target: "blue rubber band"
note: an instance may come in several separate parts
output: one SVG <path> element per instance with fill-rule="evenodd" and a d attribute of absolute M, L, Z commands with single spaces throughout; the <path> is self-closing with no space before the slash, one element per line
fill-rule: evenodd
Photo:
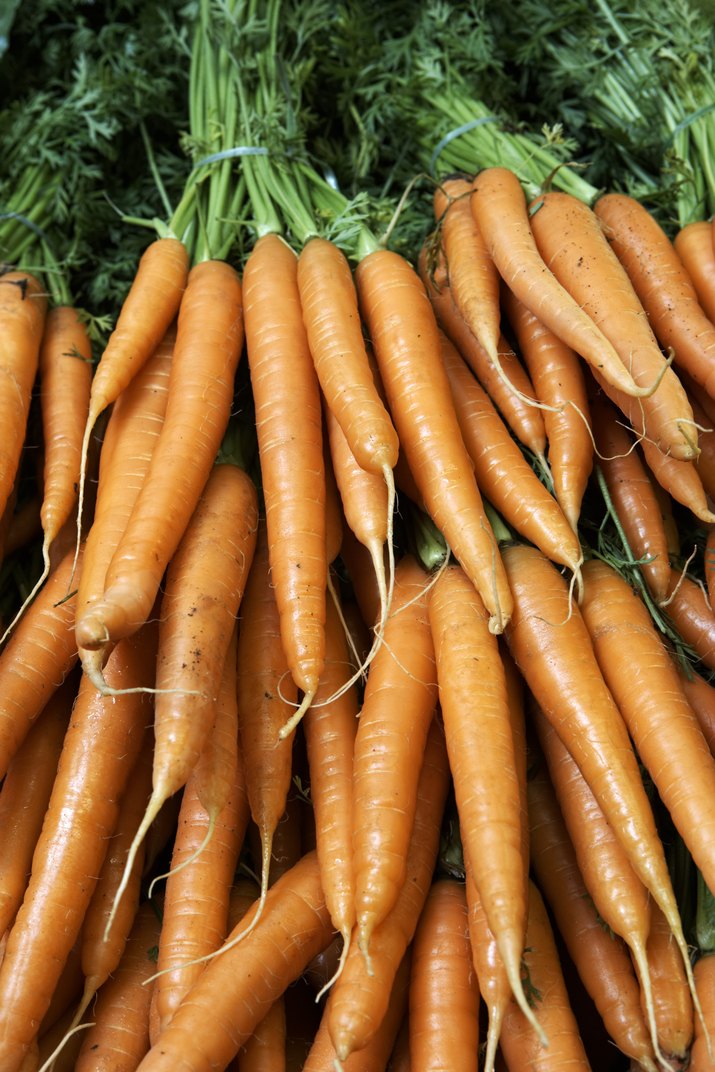
<path fill-rule="evenodd" d="M 487 123 L 500 121 L 497 116 L 486 116 L 468 122 L 452 130 L 442 138 L 434 150 L 430 159 L 429 170 L 431 174 L 434 174 L 434 168 L 438 158 L 445 147 L 454 139 L 469 131 Z"/>

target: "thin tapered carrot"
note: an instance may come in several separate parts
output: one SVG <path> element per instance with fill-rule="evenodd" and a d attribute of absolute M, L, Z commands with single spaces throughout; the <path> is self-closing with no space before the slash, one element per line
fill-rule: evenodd
<path fill-rule="evenodd" d="M 456 177 L 444 179 L 436 188 L 433 200 L 435 217 L 452 295 L 456 306 L 472 333 L 495 365 L 499 364 L 498 348 L 500 333 L 499 275 L 482 237 L 471 209 L 472 182 L 465 178 Z"/>
<path fill-rule="evenodd" d="M 545 407 L 542 412 L 548 443 L 548 458 L 554 486 L 554 493 L 572 527 L 576 530 L 583 498 L 593 464 L 593 443 L 589 431 L 590 425 L 589 408 L 583 370 L 577 354 L 551 331 L 505 286 L 503 296 L 505 311 L 516 337 L 521 355 L 531 378 L 536 396 Z"/>
<path fill-rule="evenodd" d="M 601 369 L 609 381 L 631 396 L 638 396 L 653 390 L 652 382 L 647 388 L 639 387 L 621 361 L 615 348 L 554 275 L 537 246 L 530 223 L 525 196 L 517 176 L 506 168 L 494 167 L 479 172 L 473 183 L 474 195 L 471 200 L 472 211 L 491 255 L 506 285 L 536 317 L 592 366 Z"/>
<path fill-rule="evenodd" d="M 21 904 L 29 876 L 32 857 L 52 790 L 63 740 L 77 688 L 77 679 L 72 675 L 49 700 L 46 707 L 37 719 L 9 766 L 0 791 L 0 828 L 3 832 L 0 848 L 0 934 L 5 933 Z"/>
<path fill-rule="evenodd" d="M 515 599 L 515 617 L 507 636 L 509 647 L 541 709 L 562 738 L 627 853 L 632 867 L 666 916 L 686 966 L 691 987 L 692 979 L 688 953 L 663 851 L 623 719 L 599 669 L 586 626 L 576 606 L 570 601 L 567 584 L 537 550 L 515 545 L 504 550 L 504 558 Z"/>
<path fill-rule="evenodd" d="M 700 304 L 706 315 L 711 321 L 715 320 L 715 251 L 713 244 L 711 223 L 707 221 L 695 221 L 688 224 L 677 233 L 673 241 L 674 248 L 688 275 L 696 292 Z"/>
<path fill-rule="evenodd" d="M 584 591 L 581 609 L 604 678 L 620 709 L 641 760 L 649 772 L 675 825 L 707 882 L 715 888 L 715 765 L 695 716 L 680 687 L 680 678 L 656 630 L 646 606 L 617 572 L 603 561 L 591 560 L 584 568 Z M 630 672 L 624 676 L 623 658 L 628 660 Z"/>
<path fill-rule="evenodd" d="M 438 258 L 431 270 L 429 264 L 427 250 L 423 247 L 420 253 L 419 266 L 420 275 L 440 326 L 477 377 L 517 438 L 539 458 L 543 458 L 546 450 L 546 434 L 542 410 L 526 400 L 536 400 L 533 384 L 511 347 L 502 335 L 498 341 L 499 364 L 506 377 L 506 382 L 472 334 L 454 303 L 444 263 Z"/>
<path fill-rule="evenodd" d="M 171 238 L 160 238 L 147 247 L 139 262 L 133 282 L 122 306 L 117 322 L 95 372 L 91 388 L 88 413 L 82 438 L 77 519 L 78 544 L 81 530 L 88 449 L 93 428 L 102 412 L 117 399 L 161 341 L 179 309 L 187 283 L 188 253 L 182 242 Z"/>
<path fill-rule="evenodd" d="M 86 677 L 82 681 L 63 749 L 43 829 L 34 854 L 32 873 L 26 896 L 13 926 L 0 970 L 0 1067 L 6 1072 L 18 1068 L 50 1000 L 64 963 L 77 937 L 117 820 L 120 799 L 140 747 L 152 707 L 146 695 L 141 693 L 109 698 L 98 693 Z M 146 685 L 153 677 L 156 647 L 150 627 L 115 650 L 105 668 L 113 686 Z"/>
<path fill-rule="evenodd" d="M 77 652 L 74 639 L 75 599 L 65 599 L 72 566 L 73 552 L 68 552 L 63 561 L 51 574 L 41 592 L 21 620 L 0 656 L 0 775 L 4 775 L 12 758 L 47 702 L 77 662 Z"/>
<path fill-rule="evenodd" d="M 521 802 L 504 669 L 496 640 L 488 630 L 486 611 L 466 576 L 458 566 L 448 566 L 435 583 L 429 598 L 429 620 L 434 641 L 440 701 L 460 823 L 461 837 L 488 924 L 497 942 L 513 994 L 527 1017 L 532 1016 L 522 985 L 520 969 L 526 926 L 526 875 L 529 868 L 522 851 L 525 838 L 522 823 Z M 532 1022 L 536 1032 L 541 1032 L 537 1022 Z"/>
<path fill-rule="evenodd" d="M 522 1011 L 512 1002 L 506 1011 L 501 1036 L 501 1047 L 510 1072 L 528 1068 L 531 1072 L 556 1072 L 561 1069 L 568 1069 L 572 1072 L 590 1072 L 590 1066 L 579 1031 L 578 1025 L 570 1005 L 551 926 L 542 898 L 534 884 L 529 882 L 529 912 L 527 934 L 528 956 L 526 964 L 530 984 L 536 997 L 536 1009 L 550 1040 L 548 1048 L 541 1047 Z"/>
<path fill-rule="evenodd" d="M 638 400 L 626 396 L 628 416 L 633 426 L 656 444 L 662 452 L 686 461 L 697 456 L 697 431 L 686 392 L 673 369 L 668 367 L 628 276 L 605 237 L 598 218 L 590 208 L 573 196 L 553 190 L 538 199 L 531 216 L 531 227 L 540 253 L 549 268 L 618 351 L 623 366 L 641 387 L 650 386 L 652 393 Z M 602 367 L 597 369 L 600 377 L 606 378 Z"/>
<path fill-rule="evenodd" d="M 275 1001 L 300 974 L 313 957 L 330 942 L 333 933 L 320 882 L 318 862 L 314 853 L 309 853 L 269 890 L 259 923 L 242 941 L 211 961 L 177 1011 L 172 1021 L 138 1067 L 143 1072 L 208 1072 L 226 1065 L 250 1036 Z M 237 923 L 238 928 L 250 927 L 250 918 Z M 271 971 L 264 970 L 269 959 Z"/>
<path fill-rule="evenodd" d="M 496 542 L 486 519 L 452 403 L 449 383 L 440 360 L 439 333 L 431 306 L 417 274 L 398 254 L 380 250 L 362 259 L 356 273 L 358 293 L 401 444 L 430 515 L 482 597 L 490 615 L 491 630 L 501 632 L 510 618 L 512 601 Z"/>
<path fill-rule="evenodd" d="M 160 931 L 160 921 L 156 905 L 146 901 L 139 908 L 123 956 L 111 979 L 102 987 L 92 1012 L 93 1026 L 83 1033 L 80 1051 L 75 1066 L 76 1072 L 133 1072 L 149 1047 L 148 1020 L 152 989 L 144 984 L 155 968 L 154 958 Z"/>
<path fill-rule="evenodd" d="M 0 448 L 0 516 L 4 512 L 12 492 L 23 447 L 33 385 L 38 365 L 39 353 L 47 305 L 47 298 L 39 281 L 27 272 L 0 272 L 0 417 L 0 426 L 3 430 Z"/>
<path fill-rule="evenodd" d="M 653 215 L 635 198 L 619 193 L 610 193 L 598 199 L 594 206 L 594 211 L 612 248 L 623 266 L 646 313 L 652 330 L 662 347 L 673 350 L 675 367 L 684 369 L 712 395 L 715 391 L 715 378 L 712 373 L 715 356 L 715 328 L 701 307 L 696 291 L 672 243 Z"/>
<path fill-rule="evenodd" d="M 407 877 L 394 907 L 382 924 L 373 931 L 370 948 L 372 975 L 368 973 L 364 957 L 355 941 L 351 946 L 343 972 L 333 988 L 328 1028 L 340 1063 L 368 1044 L 385 1016 L 394 979 L 405 952 L 412 939 L 430 886 L 436 859 L 441 824 L 449 778 L 448 762 L 442 729 L 435 718 L 429 733 L 422 766 L 415 819 L 407 857 L 408 867 Z"/>
<path fill-rule="evenodd" d="M 682 1062 L 686 1060 L 694 1032 L 694 1017 L 692 1000 L 679 952 L 673 942 L 667 922 L 662 913 L 656 906 L 652 906 L 650 931 L 647 946 L 647 953 L 650 970 L 658 1041 L 662 1051 L 670 1061 L 678 1060 Z"/>
<path fill-rule="evenodd" d="M 478 1063 L 479 1039 L 479 993 L 472 963 L 464 885 L 452 879 L 443 879 L 434 883 L 430 890 L 416 930 L 413 942 L 409 1005 L 410 1053 L 416 1068 L 431 1072 L 446 1068 L 474 1072 Z"/>
<path fill-rule="evenodd" d="M 677 575 L 673 573 L 667 596 L 661 605 L 682 638 L 694 651 L 698 659 L 710 670 L 715 669 L 715 615 L 707 600 L 706 594 L 702 587 L 687 575 Z"/>
<path fill-rule="evenodd" d="M 694 967 L 694 973 L 697 989 L 705 1020 L 711 1037 L 715 1032 L 715 954 L 708 953 L 697 960 Z M 690 1053 L 688 1069 L 692 1072 L 711 1072 L 715 1067 L 715 1062 L 712 1058 L 707 1043 L 707 1035 L 696 1018 L 694 1040 Z"/>
<path fill-rule="evenodd" d="M 397 565 L 392 609 L 384 631 L 384 641 L 370 667 L 355 742 L 353 776 L 353 860 L 358 947 L 370 961 L 371 935 L 396 904 L 408 871 L 407 854 L 417 802 L 420 767 L 437 700 L 434 648 L 427 615 L 428 576 L 413 556 L 407 556 Z"/>
<path fill-rule="evenodd" d="M 318 381 L 305 330 L 297 279 L 297 258 L 288 245 L 274 233 L 259 239 L 248 258 L 244 273 L 244 293 L 247 349 L 256 414 L 256 423 L 270 552 L 270 562 L 287 661 L 294 683 L 305 694 L 286 733 L 293 728 L 313 699 L 323 669 L 325 604 L 327 573 L 325 533 L 325 483 L 322 450 L 321 408 Z"/>
<path fill-rule="evenodd" d="M 550 559 L 575 571 L 579 570 L 582 559 L 582 552 L 577 535 L 557 502 L 540 481 L 511 437 L 488 397 L 446 337 L 441 334 L 441 356 L 449 379 L 456 412 L 465 445 L 474 464 L 476 480 L 480 491 L 518 533 L 541 549 Z"/>
<path fill-rule="evenodd" d="M 598 464 L 603 475 L 610 499 L 634 556 L 653 596 L 658 602 L 665 597 L 671 575 L 668 541 L 658 500 L 633 438 L 620 422 L 618 412 L 603 395 L 594 393 L 591 399 L 591 408 L 595 446 L 598 454 Z"/>
<path fill-rule="evenodd" d="M 468 912 L 468 922 L 472 960 L 481 997 L 487 1010 L 488 1022 L 484 1061 L 484 1072 L 493 1072 L 504 1014 L 512 996 L 512 990 L 496 940 L 488 924 L 485 912 L 476 887 L 468 854 L 464 854 L 465 883 Z"/>
<path fill-rule="evenodd" d="M 239 1052 L 235 1062 L 237 1072 L 284 1072 L 286 1065 L 286 1016 L 284 995 L 280 995 L 273 1004 Z"/>
<path fill-rule="evenodd" d="M 673 499 L 686 507 L 699 519 L 709 524 L 715 522 L 715 513 L 711 510 L 695 463 L 691 461 L 683 461 L 665 454 L 648 439 L 644 438 L 639 442 L 649 469 L 658 483 Z"/>
<path fill-rule="evenodd" d="M 242 339 L 241 293 L 238 275 L 224 262 L 205 261 L 192 268 L 181 305 L 171 371 L 166 415 L 147 475 L 126 530 L 107 570 L 104 597 L 84 612 L 75 625 L 78 647 L 101 649 L 136 630 L 148 618 L 166 568 L 179 543 L 207 481 L 227 425 L 233 394 L 234 376 L 239 359 Z"/>
<path fill-rule="evenodd" d="M 602 1019 L 610 1037 L 621 1051 L 649 1072 L 656 1072 L 655 1057 L 640 1004 L 640 991 L 627 948 L 623 941 L 604 927 L 586 887 L 551 783 L 543 761 L 536 764 L 528 783 L 531 856 L 536 881 L 553 915 L 558 930 L 583 983 Z"/>

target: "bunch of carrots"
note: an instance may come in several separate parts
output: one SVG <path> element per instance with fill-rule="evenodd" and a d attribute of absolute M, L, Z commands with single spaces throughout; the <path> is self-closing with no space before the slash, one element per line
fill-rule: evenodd
<path fill-rule="evenodd" d="M 642 203 L 616 192 L 588 202 L 546 182 L 536 198 L 515 169 L 492 165 L 437 182 L 428 234 L 412 262 L 393 250 L 303 156 L 232 151 L 281 108 L 280 2 L 261 6 L 266 70 L 235 62 L 208 3 L 201 3 L 191 75 L 196 158 L 183 195 L 146 249 L 94 372 L 80 314 L 49 300 L 42 275 L 18 264 L 0 274 L 1 423 L 0 507 L 7 558 L 27 553 L 14 500 L 32 438 L 29 417 L 37 377 L 42 425 L 41 579 L 5 621 L 0 666 L 0 1072 L 41 1070 L 424 1069 L 708 1069 L 715 1067 L 715 702 L 715 509 L 715 249 L 711 222 L 695 221 L 672 241 Z M 257 236 L 240 266 L 232 260 L 234 221 L 250 221 Z M 686 863 L 686 896 L 676 866 L 675 845 Z M 234 0 L 232 28 L 249 13 Z M 212 122 L 220 96 L 225 123 Z"/>

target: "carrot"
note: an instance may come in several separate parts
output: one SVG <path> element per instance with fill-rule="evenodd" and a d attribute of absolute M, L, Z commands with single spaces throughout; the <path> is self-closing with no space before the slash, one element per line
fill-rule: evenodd
<path fill-rule="evenodd" d="M 410 1052 L 415 1067 L 429 1072 L 446 1068 L 473 1072 L 478 1063 L 479 1035 L 478 1011 L 479 1007 L 477 982 L 472 965 L 467 918 L 467 905 L 464 885 L 452 879 L 444 879 L 434 883 L 429 893 L 414 936 L 409 1000 Z"/>
<path fill-rule="evenodd" d="M 699 400 L 693 394 L 689 393 L 694 418 L 699 427 L 699 434 L 698 443 L 700 450 L 695 466 L 706 493 L 711 501 L 715 495 L 715 428 L 709 416 L 701 405 Z"/>
<path fill-rule="evenodd" d="M 710 321 L 715 320 L 715 253 L 712 236 L 712 224 L 708 221 L 694 221 L 681 228 L 674 238 L 674 248 L 688 275 L 696 292 L 699 303 Z"/>
<path fill-rule="evenodd" d="M 244 292 L 247 348 L 254 402 L 272 575 L 280 619 L 281 634 L 292 679 L 304 697 L 282 732 L 286 735 L 294 728 L 313 699 L 323 667 L 324 651 L 325 594 L 327 574 L 325 534 L 325 487 L 319 386 L 303 323 L 295 254 L 278 235 L 270 234 L 258 240 L 248 258 L 244 274 Z"/>
<path fill-rule="evenodd" d="M 625 269 L 656 337 L 663 348 L 674 350 L 676 367 L 682 367 L 712 395 L 715 391 L 715 377 L 710 378 L 715 357 L 715 328 L 702 309 L 694 286 L 670 240 L 653 215 L 635 199 L 625 194 L 610 193 L 600 198 L 594 205 L 594 211 L 614 252 Z"/>
<path fill-rule="evenodd" d="M 173 238 L 160 238 L 149 245 L 141 257 L 133 282 L 123 304 L 114 330 L 97 367 L 92 381 L 88 412 L 82 440 L 77 515 L 77 545 L 81 530 L 88 449 L 92 430 L 102 412 L 117 399 L 159 344 L 178 311 L 187 282 L 188 252 L 182 243 Z"/>
<path fill-rule="evenodd" d="M 715 615 L 702 588 L 687 575 L 677 576 L 673 574 L 666 599 L 661 605 L 685 643 L 691 647 L 700 661 L 710 670 L 715 669 Z"/>
<path fill-rule="evenodd" d="M 571 605 L 566 583 L 536 549 L 513 545 L 503 555 L 515 599 L 515 617 L 507 635 L 510 649 L 541 709 L 565 743 L 628 856 L 632 867 L 665 915 L 683 958 L 692 988 L 692 976 L 685 939 L 662 848 L 623 719 L 602 677 L 587 630 L 577 607 Z M 626 673 L 633 670 L 629 661 Z"/>
<path fill-rule="evenodd" d="M 141 491 L 133 510 L 131 520 L 107 569 L 104 597 L 85 611 L 76 623 L 77 644 L 84 648 L 104 649 L 124 636 L 130 635 L 149 617 L 163 574 L 179 543 L 211 471 L 228 419 L 233 393 L 234 375 L 240 354 L 242 331 L 240 284 L 235 271 L 223 262 L 205 261 L 192 268 L 181 305 L 169 387 L 166 417 Z"/>
<path fill-rule="evenodd" d="M 417 799 L 420 767 L 437 700 L 433 643 L 427 613 L 427 574 L 412 556 L 407 556 L 397 565 L 392 609 L 384 632 L 384 641 L 371 665 L 355 740 L 353 775 L 353 862 L 358 946 L 370 964 L 369 948 L 374 930 L 387 916 L 399 898 L 408 870 L 407 854 Z"/>
<path fill-rule="evenodd" d="M 538 249 L 550 269 L 617 350 L 624 366 L 640 386 L 650 385 L 652 393 L 636 402 L 626 394 L 625 411 L 635 429 L 653 441 L 662 452 L 686 461 L 697 456 L 697 432 L 685 390 L 672 368 L 667 365 L 629 278 L 605 237 L 598 218 L 587 205 L 568 194 L 552 191 L 540 197 L 531 217 L 531 226 Z M 603 368 L 598 368 L 599 378 L 606 378 Z"/>
<path fill-rule="evenodd" d="M 640 990 L 625 943 L 614 933 L 606 929 L 587 890 L 552 786 L 542 760 L 537 766 L 528 782 L 531 857 L 536 880 L 553 916 L 560 935 L 586 989 L 592 999 L 609 1035 L 621 1051 L 649 1072 L 656 1072 L 655 1057 L 640 1005 Z"/>
<path fill-rule="evenodd" d="M 705 1020 L 711 1036 L 715 1031 L 715 955 L 708 953 L 697 960 L 694 967 L 694 973 L 697 989 Z M 690 1072 L 711 1072 L 715 1065 L 708 1048 L 708 1036 L 696 1018 L 695 1025 L 695 1036 L 690 1055 L 690 1062 L 688 1066 Z"/>
<path fill-rule="evenodd" d="M 103 986 L 92 1014 L 93 1025 L 83 1034 L 80 1052 L 75 1065 L 76 1072 L 133 1072 L 149 1047 L 148 1018 L 152 989 L 143 984 L 153 970 L 155 952 L 160 929 L 160 924 L 155 905 L 147 900 L 139 909 L 121 961 L 111 979 Z"/>
<path fill-rule="evenodd" d="M 279 1072 L 286 1067 L 286 1015 L 284 998 L 282 994 L 274 1003 L 241 1050 L 236 1061 L 238 1072 Z"/>
<path fill-rule="evenodd" d="M 658 483 L 673 499 L 686 507 L 699 519 L 709 524 L 715 522 L 715 514 L 710 510 L 706 494 L 695 463 L 691 461 L 683 461 L 665 454 L 646 438 L 640 443 L 646 463 Z"/>
<path fill-rule="evenodd" d="M 659 503 L 649 476 L 631 436 L 620 422 L 615 408 L 600 394 L 593 393 L 591 400 L 594 438 L 600 467 L 612 505 L 650 591 L 657 602 L 665 598 L 671 575 L 668 542 Z"/>
<path fill-rule="evenodd" d="M 488 924 L 495 938 L 515 999 L 540 1035 L 540 1027 L 533 1017 L 523 990 L 520 971 L 526 927 L 526 876 L 528 869 L 522 850 L 524 840 L 514 744 L 510 721 L 505 674 L 495 638 L 489 632 L 484 608 L 460 567 L 450 566 L 440 575 L 429 598 L 429 619 L 434 641 L 441 707 L 460 823 L 461 837 Z"/>
<path fill-rule="evenodd" d="M 576 1072 L 589 1072 L 590 1067 L 569 1000 L 548 916 L 541 897 L 534 884 L 530 882 L 527 945 L 530 951 L 527 962 L 528 979 L 539 1013 L 539 1017 L 549 1038 L 549 1048 L 541 1047 L 523 1013 L 513 1001 L 507 1009 L 501 1036 L 501 1049 L 511 1072 L 523 1068 L 535 1072 L 555 1072 L 567 1068 Z"/>
<path fill-rule="evenodd" d="M 711 684 L 689 667 L 688 674 L 684 672 L 679 661 L 676 665 L 679 671 L 679 677 L 680 685 L 697 719 L 698 723 L 712 754 L 715 756 L 715 690 Z"/>
<path fill-rule="evenodd" d="M 39 352 L 48 299 L 38 280 L 26 272 L 0 272 L 0 368 L 2 372 L 2 385 L 0 389 L 0 426 L 3 430 L 0 452 L 0 515 L 4 513 L 15 481 L 24 442 L 32 389 L 38 366 Z"/>
<path fill-rule="evenodd" d="M 33 868 L 26 896 L 13 926 L 0 970 L 0 1068 L 7 1072 L 19 1067 L 49 1003 L 64 963 L 77 936 L 117 819 L 120 799 L 141 743 L 151 707 L 145 693 L 108 698 L 98 693 L 84 677 L 65 740 L 45 822 L 33 858 Z M 144 685 L 152 677 L 156 646 L 149 630 L 114 651 L 107 665 L 108 678 L 115 685 Z"/>
<path fill-rule="evenodd" d="M 576 353 L 543 324 L 506 286 L 503 297 L 505 310 L 533 384 L 536 396 L 544 406 L 542 413 L 548 441 L 548 457 L 554 485 L 554 494 L 570 524 L 576 531 L 583 497 L 592 467 L 593 449 L 590 427 L 589 408 L 583 371 Z"/>
<path fill-rule="evenodd" d="M 438 256 L 435 265 L 430 268 L 427 251 L 424 246 L 420 253 L 419 266 L 420 276 L 434 310 L 439 325 L 471 368 L 517 438 L 539 458 L 543 458 L 546 450 L 546 434 L 542 410 L 527 400 L 535 398 L 534 387 L 516 355 L 502 335 L 498 341 L 498 355 L 503 377 L 474 337 L 455 305 L 449 284 L 444 263 Z"/>
<path fill-rule="evenodd" d="M 647 953 L 652 985 L 656 1026 L 659 1044 L 663 1052 L 671 1061 L 676 1059 L 682 1062 L 686 1060 L 694 1032 L 693 1004 L 679 952 L 673 942 L 667 922 L 659 909 L 653 905 L 651 915 L 651 925 L 647 946 Z"/>
<path fill-rule="evenodd" d="M 479 343 L 495 366 L 499 367 L 498 347 L 500 331 L 499 275 L 478 228 L 470 204 L 472 189 L 469 179 L 450 176 L 437 186 L 434 196 L 434 212 L 448 275 L 450 288 L 456 307 Z"/>
<path fill-rule="evenodd" d="M 533 217 L 530 224 L 524 192 L 516 175 L 504 168 L 494 167 L 480 171 L 473 183 L 472 210 L 488 249 L 502 277 L 509 288 L 535 316 L 593 367 L 601 369 L 609 381 L 630 396 L 639 397 L 652 391 L 653 383 L 647 388 L 639 387 L 619 357 L 617 351 L 548 267 L 532 233 Z"/>
<path fill-rule="evenodd" d="M 490 615 L 490 628 L 500 633 L 510 618 L 512 601 L 496 542 L 486 519 L 451 400 L 449 384 L 439 358 L 439 335 L 432 308 L 416 273 L 398 254 L 379 250 L 362 259 L 356 273 L 359 298 L 372 340 L 391 411 L 408 461 L 430 515 L 482 597 Z"/>
<path fill-rule="evenodd" d="M 38 838 L 56 774 L 57 764 L 77 687 L 74 675 L 51 697 L 10 764 L 0 791 L 0 828 L 3 832 L 0 848 L 0 934 L 6 933 L 22 901 L 29 875 L 33 852 Z"/>
<path fill-rule="evenodd" d="M 356 943 L 352 944 L 342 973 L 331 993 L 331 1005 L 328 1025 L 332 1042 L 340 1062 L 345 1062 L 352 1053 L 367 1046 L 385 1016 L 395 975 L 416 928 L 430 886 L 438 848 L 439 834 L 449 778 L 448 764 L 442 731 L 437 721 L 433 720 L 424 754 L 414 824 L 407 857 L 408 874 L 394 908 L 372 935 L 370 949 L 372 974 L 368 973 L 364 957 Z"/>
<path fill-rule="evenodd" d="M 330 942 L 332 930 L 320 883 L 317 857 L 311 852 L 284 875 L 268 893 L 259 924 L 242 941 L 211 961 L 175 1014 L 172 1021 L 138 1067 L 143 1072 L 208 1072 L 226 1065 L 250 1036 L 276 1000 L 316 954 Z M 237 926 L 242 929 L 246 924 L 242 921 Z M 269 961 L 272 970 L 264 970 Z"/>
<path fill-rule="evenodd" d="M 493 1072 L 504 1015 L 512 995 L 512 990 L 496 940 L 487 922 L 486 915 L 475 884 L 469 857 L 465 854 L 465 883 L 468 912 L 468 921 L 472 959 L 482 1000 L 487 1008 L 488 1022 L 484 1064 L 484 1072 Z"/>
<path fill-rule="evenodd" d="M 474 465 L 476 480 L 480 491 L 518 533 L 541 549 L 546 556 L 576 572 L 580 569 L 582 554 L 578 538 L 559 505 L 540 481 L 509 434 L 485 392 L 471 374 L 446 336 L 441 335 L 441 355 L 449 380 L 456 413 L 465 445 Z"/>

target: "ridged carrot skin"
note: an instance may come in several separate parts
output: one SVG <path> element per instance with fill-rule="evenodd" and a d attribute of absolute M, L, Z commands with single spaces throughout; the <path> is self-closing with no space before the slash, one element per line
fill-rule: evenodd
<path fill-rule="evenodd" d="M 438 329 L 432 309 L 419 277 L 402 257 L 389 251 L 380 251 L 367 255 L 358 266 L 356 274 L 359 300 L 372 340 L 391 412 L 407 459 L 428 510 L 489 610 L 491 630 L 502 632 L 511 615 L 512 601 L 498 548 L 487 521 L 453 407 L 449 383 L 441 363 Z"/>
<path fill-rule="evenodd" d="M 713 246 L 712 227 L 710 221 L 695 221 L 682 228 L 674 238 L 674 247 L 695 289 L 699 302 L 710 321 L 715 321 L 715 250 Z"/>

